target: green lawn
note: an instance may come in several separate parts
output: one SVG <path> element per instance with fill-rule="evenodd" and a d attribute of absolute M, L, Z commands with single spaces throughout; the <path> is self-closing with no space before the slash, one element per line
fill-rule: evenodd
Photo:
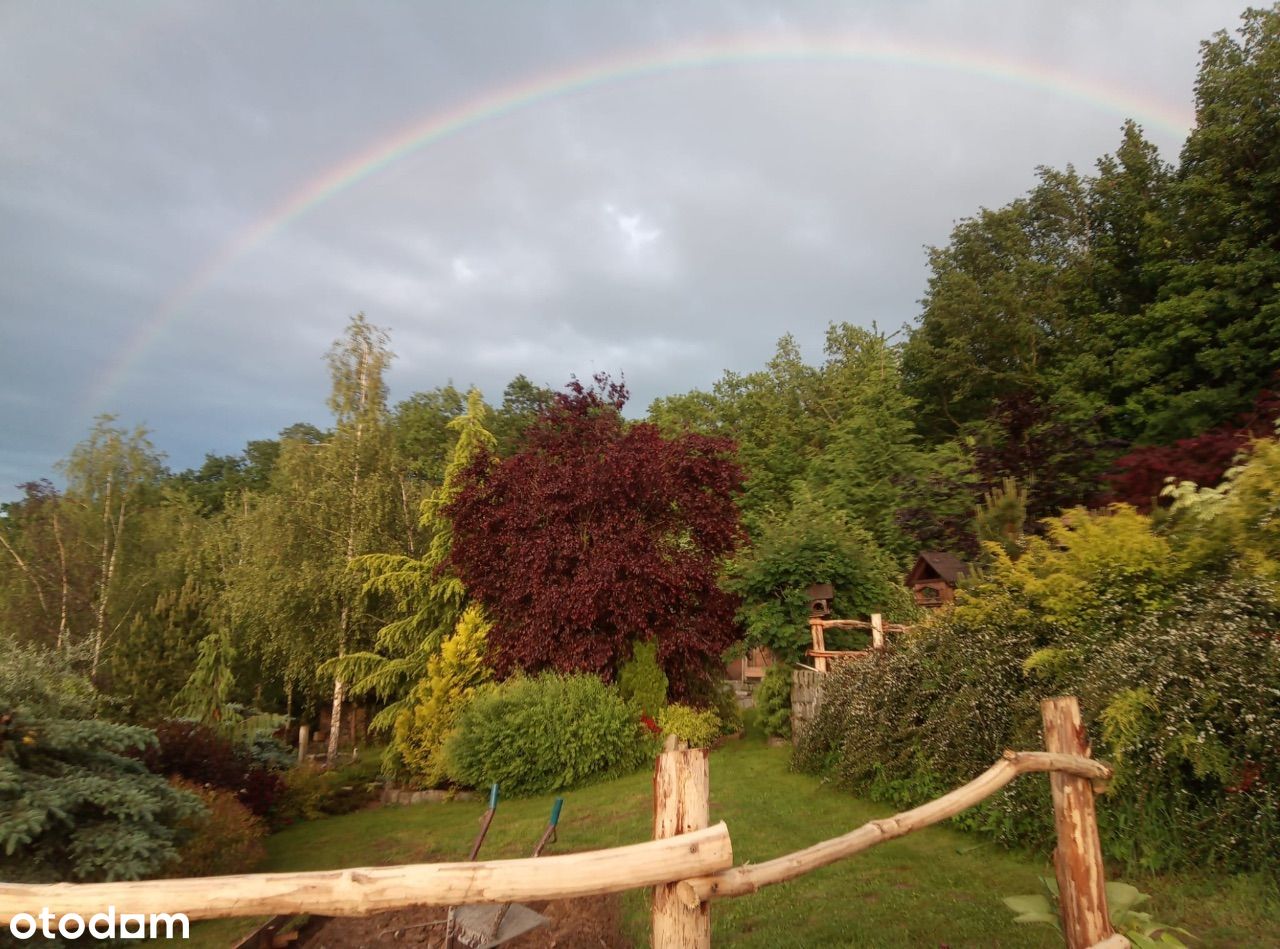
<path fill-rule="evenodd" d="M 1060 946 L 1049 930 L 1012 924 L 1000 897 L 1037 891 L 1037 876 L 1050 870 L 1027 856 L 1005 852 L 972 836 L 944 828 L 933 828 L 886 844 L 828 868 L 750 896 L 715 902 L 712 913 L 714 944 L 741 946 Z M 737 863 L 764 860 L 847 831 L 890 810 L 835 791 L 813 778 L 787 771 L 788 750 L 767 747 L 758 733 L 715 752 L 711 758 L 712 819 L 728 822 Z M 468 850 L 484 805 L 474 801 L 371 810 L 296 826 L 271 837 L 265 871 L 285 871 L 462 858 Z M 1153 895 L 1155 918 L 1188 927 L 1210 946 L 1280 946 L 1280 901 L 1255 878 L 1131 880 Z M 567 794 L 559 843 L 547 852 L 601 848 L 648 839 L 652 808 L 650 774 L 644 773 Z M 526 856 L 546 822 L 551 796 L 501 803 L 481 857 Z M 647 893 L 634 892 L 624 895 L 624 922 L 636 945 L 647 945 Z M 193 928 L 195 944 L 225 947 L 247 927 L 245 921 L 218 921 Z"/>

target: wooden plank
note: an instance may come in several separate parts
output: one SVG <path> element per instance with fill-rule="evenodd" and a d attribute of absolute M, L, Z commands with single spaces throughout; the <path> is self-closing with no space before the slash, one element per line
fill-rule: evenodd
<path fill-rule="evenodd" d="M 1088 778 L 1064 772 L 1054 772 L 1050 778 L 1054 807 L 1057 842 L 1054 859 L 1065 940 L 1069 949 L 1087 949 L 1114 935 L 1107 906 L 1103 860 L 1094 804 L 1094 789 Z M 1045 699 L 1041 706 L 1045 745 L 1049 752 L 1089 758 L 1090 750 L 1085 734 L 1078 702 L 1074 696 Z"/>
<path fill-rule="evenodd" d="M 655 763 L 654 788 L 654 840 L 668 839 L 701 830 L 709 824 L 709 748 L 665 751 Z M 665 883 L 654 888 L 652 914 L 652 946 L 656 949 L 710 949 L 710 909 L 705 903 L 689 907 L 678 898 L 675 883 Z"/>

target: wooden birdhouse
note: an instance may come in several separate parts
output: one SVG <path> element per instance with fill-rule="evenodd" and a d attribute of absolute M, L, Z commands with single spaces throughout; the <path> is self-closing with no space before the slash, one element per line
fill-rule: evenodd
<path fill-rule="evenodd" d="M 918 606 L 933 607 L 953 602 L 958 581 L 968 572 L 968 565 L 951 554 L 934 551 L 924 551 L 919 554 L 916 562 L 906 578 L 906 585 L 912 590 L 915 602 Z"/>
<path fill-rule="evenodd" d="M 810 617 L 822 617 L 829 616 L 832 611 L 832 602 L 834 595 L 834 587 L 828 583 L 816 583 L 809 586 L 806 591 L 809 604 Z"/>

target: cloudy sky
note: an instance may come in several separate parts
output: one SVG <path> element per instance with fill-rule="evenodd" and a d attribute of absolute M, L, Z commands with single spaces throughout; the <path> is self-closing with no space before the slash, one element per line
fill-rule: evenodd
<path fill-rule="evenodd" d="M 787 331 L 816 359 L 825 325 L 838 319 L 896 329 L 914 318 L 926 279 L 924 246 L 944 242 L 956 219 L 1012 199 L 1031 185 L 1036 165 L 1085 167 L 1117 145 L 1121 121 L 1134 116 L 1172 161 L 1190 124 L 1198 41 L 1235 24 L 1242 5 L 1205 0 L 994 2 L 579 0 L 575 2 L 87 2 L 6 0 L 0 4 L 0 500 L 14 498 L 16 483 L 48 475 L 103 411 L 147 426 L 175 469 L 198 464 L 206 451 L 228 453 L 300 419 L 326 425 L 324 351 L 357 310 L 392 332 L 394 399 L 447 382 L 480 385 L 493 399 L 517 372 L 550 386 L 601 370 L 625 374 L 638 412 L 655 396 L 709 385 L 726 369 L 756 369 Z"/>

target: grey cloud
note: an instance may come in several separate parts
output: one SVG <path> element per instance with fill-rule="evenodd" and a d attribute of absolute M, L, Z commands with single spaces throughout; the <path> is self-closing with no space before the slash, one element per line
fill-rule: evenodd
<path fill-rule="evenodd" d="M 308 184 L 433 116 L 571 67 L 734 36 L 861 36 L 985 55 L 1097 84 L 1111 97 L 1190 111 L 1198 41 L 1236 21 L 1239 7 L 1224 2 L 1034 3 L 657 2 L 256 4 L 161 5 L 123 0 L 108 7 L 49 3 L 0 8 L 0 500 L 16 495 L 7 485 L 47 475 L 102 410 L 149 425 L 177 468 L 197 463 L 205 450 L 228 452 L 301 418 L 324 423 L 325 349 L 356 310 L 393 330 L 393 396 L 448 382 L 481 385 L 494 399 L 515 372 L 552 385 L 599 370 L 626 373 L 638 412 L 657 395 L 710 385 L 726 367 L 744 372 L 763 364 L 779 335 L 791 331 L 816 358 L 827 322 L 845 319 L 895 329 L 913 318 L 926 280 L 924 246 L 943 242 L 957 218 L 1012 199 L 1032 183 L 1036 164 L 1088 166 L 1118 142 L 1122 111 L 1032 83 L 894 62 L 763 61 L 666 71 L 589 86 L 478 122 L 359 178 L 199 279 L 199 275 Z M 1169 159 L 1181 142 L 1178 131 L 1148 127 Z"/>

